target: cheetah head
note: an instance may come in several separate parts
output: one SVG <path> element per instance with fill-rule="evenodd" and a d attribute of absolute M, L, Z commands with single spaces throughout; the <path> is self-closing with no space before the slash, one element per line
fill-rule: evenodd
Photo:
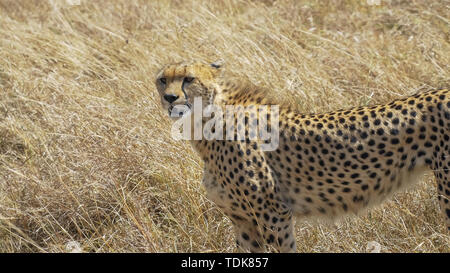
<path fill-rule="evenodd" d="M 181 62 L 183 63 L 169 64 L 161 69 L 157 75 L 155 83 L 160 96 L 163 108 L 167 110 L 170 117 L 177 118 L 187 114 L 192 110 L 194 99 L 201 97 L 202 107 L 212 103 L 215 95 L 218 89 L 216 82 L 217 78 L 220 74 L 220 64 L 215 63 L 211 64 L 196 62 Z"/>

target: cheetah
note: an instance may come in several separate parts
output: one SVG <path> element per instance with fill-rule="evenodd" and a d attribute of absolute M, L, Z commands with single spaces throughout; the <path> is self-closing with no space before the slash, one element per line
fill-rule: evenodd
<path fill-rule="evenodd" d="M 216 204 L 233 223 L 238 251 L 264 252 L 270 249 L 279 252 L 295 252 L 294 221 L 306 217 L 331 219 L 347 214 L 355 214 L 368 207 L 378 204 L 399 190 L 417 181 L 420 174 L 427 170 L 432 170 L 436 178 L 439 201 L 447 229 L 450 230 L 450 93 L 447 89 L 426 91 L 385 104 L 342 110 L 320 114 L 301 114 L 289 105 L 281 104 L 268 92 L 236 77 L 227 77 L 220 65 L 193 61 L 166 65 L 158 73 L 155 82 L 163 107 L 170 115 L 178 105 L 186 106 L 188 110 L 172 115 L 174 120 L 189 116 L 195 96 L 202 98 L 202 105 L 213 104 L 223 108 L 229 105 L 247 107 L 265 105 L 271 108 L 279 106 L 277 114 L 271 117 L 267 114 L 267 123 L 273 125 L 278 121 L 278 145 L 272 149 L 261 149 L 266 140 L 249 138 L 249 128 L 251 114 L 245 112 L 235 116 L 236 126 L 245 127 L 245 139 L 237 139 L 235 134 L 231 139 L 190 139 L 191 144 L 204 162 L 203 184 L 210 199 Z M 204 125 L 207 119 L 201 117 L 192 127 L 200 123 Z M 257 112 L 258 115 L 266 115 L 268 110 Z"/>

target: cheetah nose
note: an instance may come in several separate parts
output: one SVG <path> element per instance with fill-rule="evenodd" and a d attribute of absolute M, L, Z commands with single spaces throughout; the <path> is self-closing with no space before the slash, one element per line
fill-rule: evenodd
<path fill-rule="evenodd" d="M 170 103 L 171 103 L 175 101 L 179 98 L 179 96 L 172 94 L 165 94 L 164 97 L 164 99 Z"/>

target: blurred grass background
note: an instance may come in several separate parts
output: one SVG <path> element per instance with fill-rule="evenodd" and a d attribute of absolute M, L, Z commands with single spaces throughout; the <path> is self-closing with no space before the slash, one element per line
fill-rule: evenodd
<path fill-rule="evenodd" d="M 303 112 L 318 112 L 385 102 L 427 88 L 448 87 L 450 82 L 449 1 L 407 0 L 354 1 L 332 0 L 287 1 L 197 0 L 147 1 L 139 0 L 97 1 L 57 0 L 0 0 L 0 252 L 70 252 L 74 242 L 80 252 L 225 252 L 235 251 L 231 222 L 207 199 L 200 183 L 202 164 L 188 143 L 171 140 L 168 114 L 161 109 L 154 85 L 154 76 L 159 67 L 168 62 L 196 59 L 208 61 L 225 60 L 226 68 L 297 103 Z M 366 252 L 368 243 L 374 241 L 380 244 L 382 252 L 450 252 L 450 238 L 445 229 L 438 205 L 434 179 L 429 174 L 416 188 L 396 195 L 391 201 L 358 217 L 351 217 L 334 224 L 297 223 L 296 233 L 299 252 Z"/>

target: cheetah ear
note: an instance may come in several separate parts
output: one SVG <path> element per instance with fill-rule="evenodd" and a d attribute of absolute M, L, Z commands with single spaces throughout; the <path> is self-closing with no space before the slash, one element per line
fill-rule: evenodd
<path fill-rule="evenodd" d="M 221 68 L 224 64 L 224 60 L 222 59 L 220 59 L 210 64 L 211 66 L 217 69 Z"/>

